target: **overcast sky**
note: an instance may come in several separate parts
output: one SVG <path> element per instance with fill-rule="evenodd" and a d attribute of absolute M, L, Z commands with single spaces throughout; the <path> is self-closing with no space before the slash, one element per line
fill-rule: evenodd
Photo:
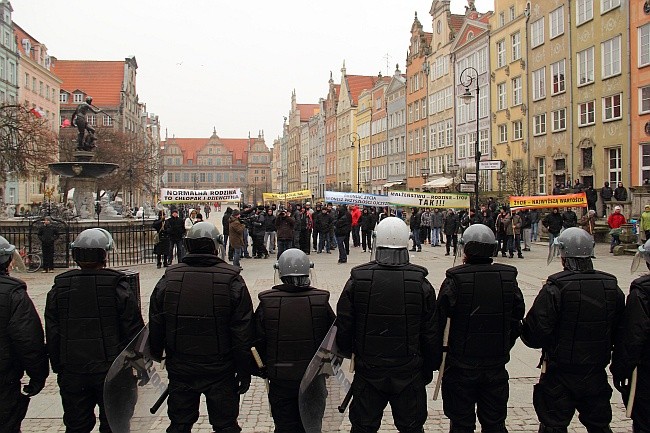
<path fill-rule="evenodd" d="M 163 139 L 166 128 L 170 137 L 209 137 L 214 126 L 221 137 L 238 138 L 263 130 L 268 146 L 281 133 L 283 118 L 290 111 L 291 90 L 296 89 L 298 103 L 315 103 L 327 94 L 330 70 L 336 83 L 340 83 L 340 69 L 345 59 L 347 74 L 361 75 L 392 74 L 397 62 L 403 72 L 415 10 L 426 31 L 431 31 L 430 0 L 336 0 L 316 1 L 294 0 L 194 0 L 190 1 L 154 0 L 71 1 L 67 0 L 13 0 L 13 20 L 39 41 L 46 44 L 49 54 L 60 59 L 96 60 L 120 60 L 135 54 L 138 64 L 137 89 L 141 102 L 146 102 L 148 111 L 161 117 Z M 493 0 L 476 0 L 477 9 L 482 12 L 493 9 Z M 451 0 L 453 13 L 464 13 L 465 0 Z"/>

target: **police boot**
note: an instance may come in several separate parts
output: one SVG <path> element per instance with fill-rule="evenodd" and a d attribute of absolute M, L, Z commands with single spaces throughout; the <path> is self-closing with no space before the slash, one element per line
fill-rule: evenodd
<path fill-rule="evenodd" d="M 549 427 L 541 423 L 539 428 L 538 433 L 567 433 L 567 429 L 566 427 L 560 428 L 555 428 Z"/>
<path fill-rule="evenodd" d="M 508 431 L 506 428 L 505 423 L 499 423 L 499 424 L 484 426 L 482 424 L 482 433 L 508 433 Z"/>

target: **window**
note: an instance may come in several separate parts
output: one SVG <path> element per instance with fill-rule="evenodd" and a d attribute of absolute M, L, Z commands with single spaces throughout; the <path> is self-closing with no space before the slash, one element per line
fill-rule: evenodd
<path fill-rule="evenodd" d="M 650 86 L 639 88 L 639 112 L 641 114 L 650 112 Z"/>
<path fill-rule="evenodd" d="M 515 11 L 515 7 L 513 4 L 509 9 L 510 21 L 513 21 L 516 17 Z"/>
<path fill-rule="evenodd" d="M 499 27 L 501 27 L 505 25 L 505 14 L 504 12 L 500 12 L 499 15 Z"/>
<path fill-rule="evenodd" d="M 646 143 L 641 144 L 641 173 L 642 179 L 640 179 L 641 185 L 646 179 L 650 179 L 650 144 Z"/>
<path fill-rule="evenodd" d="M 622 179 L 622 168 L 621 147 L 614 148 L 608 149 L 606 151 L 608 155 L 609 163 L 609 179 L 610 185 L 617 185 Z"/>
<path fill-rule="evenodd" d="M 622 115 L 621 110 L 621 94 L 617 94 L 603 98 L 603 121 L 608 121 L 612 120 L 621 119 Z"/>
<path fill-rule="evenodd" d="M 511 36 L 512 52 L 512 59 L 513 61 L 517 60 L 521 58 L 521 39 L 519 31 Z"/>
<path fill-rule="evenodd" d="M 549 18 L 549 27 L 550 25 L 549 34 L 549 39 L 553 39 L 563 34 L 564 32 L 564 6 L 561 6 L 550 13 Z"/>
<path fill-rule="evenodd" d="M 505 40 L 501 40 L 496 43 L 497 53 L 497 67 L 502 67 L 506 65 Z"/>
<path fill-rule="evenodd" d="M 26 89 L 29 89 L 30 79 L 30 75 L 27 73 L 25 73 L 25 78 L 24 85 Z"/>
<path fill-rule="evenodd" d="M 546 134 L 546 114 L 544 113 L 539 115 L 534 116 L 533 121 L 534 119 L 534 134 L 535 136 L 542 135 Z"/>
<path fill-rule="evenodd" d="M 537 158 L 537 167 L 538 189 L 538 194 L 546 194 L 546 177 L 545 162 L 545 158 Z"/>
<path fill-rule="evenodd" d="M 560 93 L 565 92 L 566 88 L 565 77 L 565 59 L 564 59 L 551 65 L 552 83 L 552 94 L 555 95 Z"/>
<path fill-rule="evenodd" d="M 638 35 L 639 67 L 645 66 L 650 64 L 650 24 L 646 24 L 638 29 Z"/>
<path fill-rule="evenodd" d="M 447 147 L 452 147 L 453 145 L 453 136 L 454 138 L 453 131 L 453 122 L 450 118 L 446 123 L 446 131 Z"/>
<path fill-rule="evenodd" d="M 75 103 L 79 103 L 83 102 L 83 94 L 79 93 L 74 93 L 73 96 L 73 102 Z"/>
<path fill-rule="evenodd" d="M 532 76 L 533 84 L 532 82 L 533 88 L 533 99 L 534 101 L 545 98 L 545 67 L 538 70 L 532 72 Z"/>
<path fill-rule="evenodd" d="M 523 134 L 522 121 L 516 121 L 514 122 L 513 123 L 513 140 L 520 140 L 523 138 Z"/>
<path fill-rule="evenodd" d="M 621 2 L 621 0 L 601 0 L 601 14 L 603 14 L 615 8 L 616 7 L 620 6 Z"/>
<path fill-rule="evenodd" d="M 531 43 L 532 49 L 544 43 L 544 17 L 531 24 Z"/>
<path fill-rule="evenodd" d="M 552 132 L 557 132 L 566 130 L 566 108 L 563 108 L 552 112 Z"/>
<path fill-rule="evenodd" d="M 91 115 L 87 115 L 86 118 L 87 123 L 92 126 L 96 126 L 96 115 L 92 114 Z"/>
<path fill-rule="evenodd" d="M 474 157 L 475 155 L 475 147 L 477 143 L 476 136 L 476 132 L 472 132 L 467 135 L 468 157 Z"/>
<path fill-rule="evenodd" d="M 103 118 L 103 126 L 112 126 L 113 122 L 113 120 L 110 116 L 106 115 L 104 115 Z"/>
<path fill-rule="evenodd" d="M 499 83 L 497 86 L 497 92 L 498 110 L 503 110 L 507 108 L 506 83 Z"/>
<path fill-rule="evenodd" d="M 499 143 L 504 143 L 508 141 L 508 131 L 507 124 L 500 124 L 502 125 L 498 125 Z"/>
<path fill-rule="evenodd" d="M 604 79 L 621 73 L 621 35 L 601 43 L 602 63 L 602 74 Z"/>
<path fill-rule="evenodd" d="M 513 99 L 512 104 L 513 106 L 520 105 L 522 102 L 522 82 L 521 77 L 517 77 L 512 79 L 512 83 Z"/>
<path fill-rule="evenodd" d="M 458 159 L 464 159 L 466 156 L 466 135 L 459 135 L 458 138 Z"/>
<path fill-rule="evenodd" d="M 578 66 L 577 70 L 578 86 L 583 85 L 595 82 L 594 81 L 594 47 L 591 47 L 585 50 L 584 50 L 577 53 L 577 60 Z"/>
<path fill-rule="evenodd" d="M 489 136 L 488 131 L 489 130 L 485 129 L 480 131 L 479 138 L 480 136 L 479 141 L 480 151 L 482 155 L 488 155 L 489 153 Z"/>
<path fill-rule="evenodd" d="M 576 19 L 577 25 L 580 25 L 593 18 L 593 0 L 577 0 Z"/>
<path fill-rule="evenodd" d="M 595 101 L 590 101 L 580 104 L 579 105 L 579 127 L 595 124 Z"/>
<path fill-rule="evenodd" d="M 582 168 L 585 169 L 592 168 L 593 162 L 593 149 L 592 147 L 582 148 Z"/>
<path fill-rule="evenodd" d="M 60 103 L 67 103 L 68 101 L 68 94 L 66 93 L 60 93 Z"/>

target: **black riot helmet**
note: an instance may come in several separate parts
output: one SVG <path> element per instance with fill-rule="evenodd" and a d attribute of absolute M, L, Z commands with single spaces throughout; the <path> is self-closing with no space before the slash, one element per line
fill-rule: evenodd
<path fill-rule="evenodd" d="M 107 252 L 113 248 L 113 239 L 111 234 L 106 230 L 99 228 L 92 228 L 82 231 L 70 245 L 72 250 L 72 255 L 75 261 L 81 266 L 88 264 L 106 264 Z"/>
<path fill-rule="evenodd" d="M 216 255 L 220 252 L 223 241 L 223 237 L 214 224 L 205 221 L 194 224 L 191 229 L 189 229 L 184 240 L 185 246 L 189 253 L 198 254 L 209 254 Z"/>
<path fill-rule="evenodd" d="M 483 224 L 473 224 L 464 231 L 461 241 L 464 254 L 468 257 L 481 257 L 490 258 L 493 254 L 496 242 L 494 234 L 490 228 Z"/>

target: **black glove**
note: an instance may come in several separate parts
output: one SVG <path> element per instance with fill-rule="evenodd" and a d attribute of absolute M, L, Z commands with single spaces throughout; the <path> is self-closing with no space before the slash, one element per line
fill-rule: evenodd
<path fill-rule="evenodd" d="M 246 393 L 250 387 L 251 381 L 251 375 L 249 374 L 237 373 L 236 375 L 236 379 L 238 386 L 237 391 L 239 395 Z"/>
<path fill-rule="evenodd" d="M 268 371 L 266 366 L 263 366 L 258 368 L 254 375 L 263 379 L 268 379 Z"/>
<path fill-rule="evenodd" d="M 27 385 L 23 386 L 23 394 L 24 394 L 28 397 L 32 397 L 40 393 L 40 392 L 44 387 L 45 383 L 40 381 L 36 381 L 32 379 L 31 378 L 29 382 Z"/>

